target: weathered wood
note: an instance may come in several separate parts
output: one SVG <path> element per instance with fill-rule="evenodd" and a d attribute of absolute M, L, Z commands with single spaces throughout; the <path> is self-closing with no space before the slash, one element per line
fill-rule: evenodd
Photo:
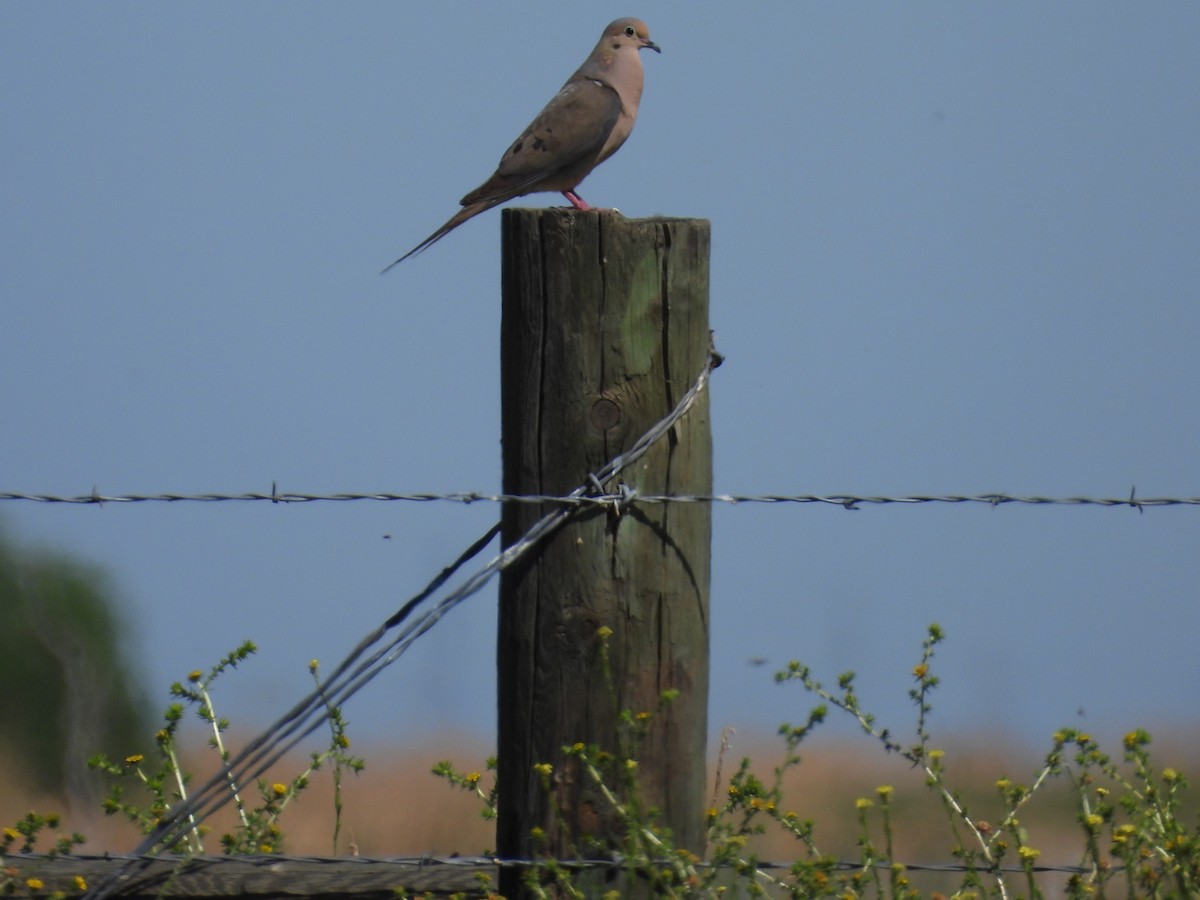
<path fill-rule="evenodd" d="M 429 892 L 436 895 L 463 892 L 471 896 L 484 896 L 486 892 L 478 876 L 485 875 L 494 887 L 498 868 L 482 860 L 438 861 L 417 859 L 319 858 L 255 856 L 251 857 L 164 857 L 140 859 L 130 875 L 122 880 L 117 895 L 122 900 L 147 900 L 161 896 L 183 898 L 224 898 L 349 897 L 365 900 L 395 898 L 398 887 L 410 894 Z M 5 867 L 15 870 L 14 881 L 23 886 L 30 877 L 43 881 L 39 896 L 62 890 L 69 896 L 78 896 L 77 875 L 93 888 L 131 861 L 126 857 L 11 855 L 4 857 Z"/>
<path fill-rule="evenodd" d="M 507 858 L 594 856 L 619 842 L 611 808 L 562 747 L 582 741 L 618 753 L 618 713 L 654 712 L 664 691 L 678 689 L 679 699 L 653 718 L 648 735 L 633 748 L 643 808 L 658 808 L 677 845 L 703 855 L 705 754 L 707 718 L 711 512 L 708 504 L 644 504 L 623 511 L 593 510 L 574 517 L 524 563 L 502 574 L 499 624 L 498 853 Z M 632 221 L 612 212 L 512 209 L 503 211 L 502 429 L 504 490 L 510 493 L 567 494 L 669 412 L 701 370 L 708 352 L 708 221 L 659 218 Z M 711 438 L 706 396 L 619 482 L 643 494 L 703 494 L 711 492 Z M 548 509 L 507 503 L 502 516 L 505 546 L 515 542 Z M 607 683 L 600 664 L 600 627 L 608 626 L 612 684 Z M 546 797 L 535 764 L 553 765 L 551 796 Z M 535 825 L 549 836 L 545 845 L 530 839 Z M 515 885 L 501 883 L 511 897 Z"/>

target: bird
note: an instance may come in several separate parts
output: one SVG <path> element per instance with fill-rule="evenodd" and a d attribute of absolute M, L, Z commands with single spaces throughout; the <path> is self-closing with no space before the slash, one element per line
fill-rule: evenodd
<path fill-rule="evenodd" d="M 460 200 L 461 210 L 417 246 L 383 269 L 381 274 L 427 248 L 471 218 L 513 198 L 536 192 L 560 192 L 575 208 L 585 211 L 592 208 L 574 191 L 587 175 L 623 145 L 633 129 L 643 89 L 643 70 L 639 50 L 650 49 L 661 54 L 661 48 L 651 40 L 646 24 L 637 18 L 620 18 L 608 24 L 591 54 L 504 153 L 493 176 Z"/>

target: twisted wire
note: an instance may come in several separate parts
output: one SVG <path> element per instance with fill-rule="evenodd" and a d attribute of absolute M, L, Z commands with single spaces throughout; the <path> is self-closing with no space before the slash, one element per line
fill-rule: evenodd
<path fill-rule="evenodd" d="M 980 504 L 996 507 L 1006 505 L 1130 507 L 1139 509 L 1174 506 L 1200 506 L 1200 497 L 1166 497 L 1138 498 L 1133 490 L 1128 497 L 1112 497 L 1017 495 L 1003 493 L 886 495 L 818 494 L 732 494 L 660 495 L 625 492 L 614 494 L 599 493 L 559 495 L 458 492 L 437 493 L 347 492 L 327 494 L 299 492 L 279 492 L 273 484 L 271 493 L 207 493 L 193 494 L 171 493 L 106 495 L 95 491 L 85 495 L 64 495 L 0 492 L 0 501 L 20 501 L 46 504 L 167 503 L 268 502 L 282 504 L 367 501 L 428 503 L 445 502 L 467 505 L 478 503 L 514 503 L 571 506 L 611 506 L 615 503 L 665 504 L 670 503 L 750 504 L 818 504 L 854 509 L 867 505 Z"/>
<path fill-rule="evenodd" d="M 436 592 L 460 567 L 484 549 L 499 532 L 500 525 L 493 526 L 404 606 L 361 640 L 323 684 L 230 759 L 185 802 L 178 805 L 134 850 L 130 861 L 84 895 L 95 900 L 112 895 L 130 872 L 162 850 L 168 850 L 233 798 L 228 785 L 251 782 L 330 718 L 331 711 L 344 703 L 404 653 L 422 635 L 431 629 L 446 613 L 482 588 L 491 577 L 521 558 L 583 507 L 572 504 L 559 506 L 537 521 L 524 535 L 414 621 L 398 631 L 390 641 L 361 660 L 362 656 L 407 619 L 419 604 Z M 570 498 L 604 492 L 605 485 L 640 457 L 688 412 L 706 387 L 711 371 L 719 364 L 719 357 L 711 354 L 693 385 L 668 415 L 643 434 L 626 452 L 615 457 L 573 491 Z"/>

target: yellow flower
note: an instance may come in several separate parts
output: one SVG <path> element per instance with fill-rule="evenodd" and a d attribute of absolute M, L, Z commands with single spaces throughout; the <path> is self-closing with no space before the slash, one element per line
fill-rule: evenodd
<path fill-rule="evenodd" d="M 1145 745 L 1150 743 L 1150 737 L 1148 733 L 1141 729 L 1137 729 L 1126 734 L 1123 738 L 1123 744 L 1127 750 L 1132 750 L 1139 746 Z"/>
<path fill-rule="evenodd" d="M 925 663 L 917 664 L 913 669 L 913 675 L 919 679 L 924 677 L 928 674 L 929 666 Z"/>
<path fill-rule="evenodd" d="M 1040 856 L 1040 851 L 1028 846 L 1022 846 L 1018 848 L 1018 853 L 1021 859 L 1028 862 L 1032 862 Z"/>
<path fill-rule="evenodd" d="M 27 878 L 25 883 L 29 890 L 34 891 L 40 891 L 44 886 L 44 882 L 36 877 Z"/>
<path fill-rule="evenodd" d="M 865 810 L 870 808 L 874 805 L 872 801 L 866 798 L 857 798 L 855 802 L 856 808 L 860 810 Z"/>
<path fill-rule="evenodd" d="M 637 760 L 633 759 L 626 759 L 625 766 L 627 770 L 632 770 L 637 768 L 638 764 Z"/>
<path fill-rule="evenodd" d="M 75 886 L 79 891 L 87 891 L 87 883 L 84 877 L 80 875 L 75 875 L 73 881 Z"/>
<path fill-rule="evenodd" d="M 889 798 L 895 790 L 891 785 L 884 785 L 876 788 L 876 791 L 879 796 L 885 799 Z"/>
<path fill-rule="evenodd" d="M 259 852 L 263 854 L 268 854 L 274 851 L 273 845 L 263 842 L 265 843 L 260 844 L 258 848 Z"/>
<path fill-rule="evenodd" d="M 336 738 L 336 743 L 339 748 L 344 749 L 348 748 L 350 745 L 350 739 L 343 733 L 339 733 Z"/>
<path fill-rule="evenodd" d="M 128 765 L 136 765 L 144 760 L 144 754 L 133 754 L 126 757 L 124 762 Z"/>
<path fill-rule="evenodd" d="M 464 777 L 464 781 L 469 784 L 474 785 L 480 781 L 481 777 L 480 772 L 471 772 Z"/>
<path fill-rule="evenodd" d="M 606 639 L 612 636 L 613 630 L 608 626 L 601 626 L 595 634 L 602 639 Z"/>
<path fill-rule="evenodd" d="M 281 797 L 287 794 L 288 790 L 287 786 L 282 783 L 274 783 L 272 786 L 272 790 L 275 795 Z"/>
<path fill-rule="evenodd" d="M 3 830 L 5 837 L 10 840 L 18 840 L 21 836 L 20 832 L 16 829 L 12 827 L 5 827 Z"/>
<path fill-rule="evenodd" d="M 545 777 L 551 776 L 553 769 L 552 764 L 546 763 L 534 764 L 534 771 Z"/>
<path fill-rule="evenodd" d="M 203 676 L 202 670 L 194 670 L 189 673 L 187 677 L 189 681 L 194 683 L 200 681 Z"/>

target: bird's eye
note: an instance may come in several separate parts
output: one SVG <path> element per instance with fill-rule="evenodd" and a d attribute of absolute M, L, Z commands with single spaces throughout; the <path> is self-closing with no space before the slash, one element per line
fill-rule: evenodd
<path fill-rule="evenodd" d="M 636 29 L 632 26 L 628 26 L 624 29 L 626 36 L 630 37 L 634 37 L 636 34 Z"/>

